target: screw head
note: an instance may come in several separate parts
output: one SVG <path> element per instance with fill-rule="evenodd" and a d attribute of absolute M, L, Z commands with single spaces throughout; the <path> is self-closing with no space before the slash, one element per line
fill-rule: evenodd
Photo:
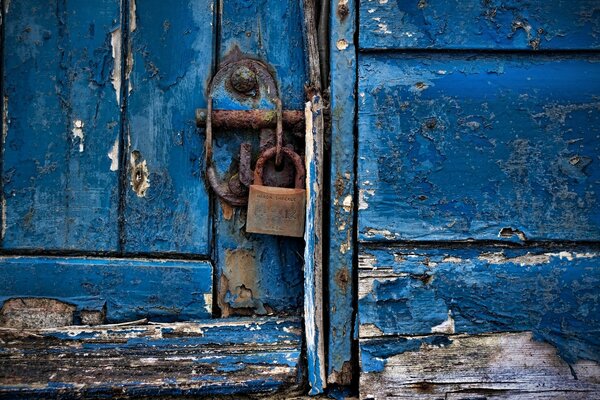
<path fill-rule="evenodd" d="M 246 94 L 251 91 L 255 89 L 258 85 L 256 74 L 252 70 L 245 66 L 240 66 L 231 73 L 230 80 L 232 86 L 238 93 L 242 94 Z"/>

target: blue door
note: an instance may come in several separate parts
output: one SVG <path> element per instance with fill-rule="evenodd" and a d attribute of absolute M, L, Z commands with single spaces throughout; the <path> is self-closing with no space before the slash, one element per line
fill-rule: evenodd
<path fill-rule="evenodd" d="M 214 110 L 276 109 L 274 98 L 280 99 L 284 110 L 304 114 L 306 71 L 300 2 L 187 0 L 178 2 L 119 0 L 85 2 L 73 0 L 3 1 L 2 20 L 2 218 L 0 270 L 1 333 L 18 338 L 2 347 L 0 393 L 7 396 L 200 394 L 205 395 L 294 389 L 303 384 L 301 362 L 303 284 L 303 239 L 246 233 L 246 210 L 215 194 L 206 178 L 205 125 L 197 126 L 196 113 L 211 104 Z M 275 127 L 213 126 L 212 158 L 219 183 L 232 183 L 241 169 L 240 145 L 246 144 L 253 164 L 261 151 L 275 144 Z M 228 74 L 223 91 L 211 78 L 247 59 L 258 86 L 238 89 Z M 286 161 L 282 172 L 270 162 L 264 168 L 273 185 L 293 185 L 294 170 Z M 283 145 L 304 156 L 303 126 L 291 128 L 284 124 Z"/>
<path fill-rule="evenodd" d="M 600 238 L 600 70 L 598 62 L 600 14 L 597 1 L 437 1 L 368 0 L 333 2 L 331 31 L 332 111 L 332 194 L 329 301 L 339 306 L 330 316 L 328 370 L 331 384 L 358 377 L 361 399 L 385 399 L 598 398 L 600 369 L 600 256 L 597 245 Z M 356 218 L 356 248 L 347 224 Z M 358 339 L 358 359 L 352 354 L 352 335 Z M 352 327 L 354 295 L 357 301 L 356 330 Z M 352 138 L 355 104 L 357 121 L 355 143 Z M 348 276 L 355 276 L 356 287 L 348 284 Z M 351 268 L 354 249 L 358 270 Z M 356 143 L 355 159 L 347 153 Z M 357 193 L 352 199 L 354 177 Z"/>

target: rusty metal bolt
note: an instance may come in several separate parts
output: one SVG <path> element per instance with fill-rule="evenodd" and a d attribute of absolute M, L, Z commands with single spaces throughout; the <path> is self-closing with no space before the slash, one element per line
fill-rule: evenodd
<path fill-rule="evenodd" d="M 231 73 L 230 80 L 232 86 L 237 92 L 241 94 L 245 94 L 255 89 L 256 89 L 258 83 L 256 75 L 252 70 L 245 66 L 240 66 Z"/>

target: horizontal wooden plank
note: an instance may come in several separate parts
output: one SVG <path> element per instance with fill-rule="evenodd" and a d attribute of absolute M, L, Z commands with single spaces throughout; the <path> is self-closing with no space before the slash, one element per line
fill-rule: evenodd
<path fill-rule="evenodd" d="M 535 240 L 597 240 L 600 236 L 600 170 L 597 166 L 600 153 L 600 71 L 597 56 L 466 55 L 372 54 L 361 57 L 359 63 L 359 148 L 358 152 L 359 212 L 359 239 L 365 241 L 396 240 L 440 240 L 494 239 Z"/>
<path fill-rule="evenodd" d="M 266 319 L 233 319 L 183 323 L 154 324 L 114 327 L 66 327 L 61 329 L 30 331 L 12 331 L 0 330 L 0 397 L 7 398 L 55 397 L 72 398 L 143 396 L 208 395 L 262 392 L 290 389 L 298 384 L 302 337 L 301 324 L 298 319 Z"/>
<path fill-rule="evenodd" d="M 425 48 L 448 49 L 559 50 L 600 49 L 600 21 L 598 17 L 600 7 L 597 0 L 545 1 L 511 0 L 462 1 L 458 0 L 431 0 L 409 1 L 365 0 L 360 3 L 360 49 L 421 49 Z"/>
<path fill-rule="evenodd" d="M 116 50 L 111 39 L 120 19 L 120 0 L 84 2 L 73 0 L 20 0 L 6 3 L 3 51 L 4 62 L 3 125 L 3 162 L 2 231 L 3 247 L 11 249 L 74 249 L 82 251 L 118 251 L 118 175 L 116 159 L 112 151 L 119 138 L 120 110 L 110 78 L 121 79 L 113 55 Z"/>
<path fill-rule="evenodd" d="M 212 265 L 206 261 L 152 260 L 137 259 L 32 257 L 0 257 L 0 304 L 12 298 L 50 298 L 76 306 L 75 319 L 81 317 L 81 312 L 105 310 L 107 322 L 119 322 L 147 318 L 152 320 L 165 322 L 205 318 L 210 318 L 212 311 Z"/>
<path fill-rule="evenodd" d="M 360 340 L 362 374 L 360 378 L 360 393 L 362 399 L 455 399 L 591 399 L 600 397 L 600 365 L 591 361 L 582 361 L 569 365 L 557 356 L 553 347 L 545 343 L 534 340 L 531 332 L 517 333 L 503 333 L 480 335 L 438 335 L 419 337 L 397 337 Z"/>
<path fill-rule="evenodd" d="M 389 335 L 422 335 L 434 333 L 477 333 L 533 331 L 536 339 L 547 341 L 556 347 L 559 355 L 570 363 L 580 359 L 600 360 L 600 252 L 587 248 L 528 249 L 510 248 L 422 248 L 390 247 L 362 249 L 359 266 L 359 334 L 361 338 Z"/>

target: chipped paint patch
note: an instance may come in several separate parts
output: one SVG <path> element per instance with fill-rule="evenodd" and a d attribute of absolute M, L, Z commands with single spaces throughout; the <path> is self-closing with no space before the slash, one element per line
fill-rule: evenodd
<path fill-rule="evenodd" d="M 521 230 L 510 228 L 512 227 L 505 227 L 500 230 L 498 234 L 498 237 L 505 238 L 510 238 L 514 236 L 518 237 L 519 240 L 523 241 L 527 241 L 527 238 L 525 234 Z"/>
<path fill-rule="evenodd" d="M 368 253 L 360 253 L 358 258 L 359 268 L 362 269 L 374 269 L 377 262 L 377 258 L 373 255 Z"/>
<path fill-rule="evenodd" d="M 73 323 L 74 314 L 76 307 L 70 304 L 53 299 L 45 298 L 15 298 L 5 301 L 0 311 L 0 326 L 4 327 L 20 329 L 33 329 L 52 328 L 70 325 Z"/>
<path fill-rule="evenodd" d="M 130 0 L 129 5 L 129 13 L 130 11 L 129 22 L 130 32 L 134 32 L 137 28 L 136 4 L 136 0 Z"/>
<path fill-rule="evenodd" d="M 83 121 L 78 119 L 73 121 L 73 126 L 72 131 L 74 143 L 78 143 L 80 153 L 84 151 L 84 129 L 83 131 L 84 125 L 85 125 Z"/>
<path fill-rule="evenodd" d="M 396 233 L 392 233 L 391 231 L 384 229 L 377 229 L 369 228 L 371 229 L 367 229 L 366 234 L 367 237 L 371 237 L 382 236 L 389 240 L 393 240 L 400 236 Z"/>
<path fill-rule="evenodd" d="M 203 295 L 205 304 L 205 309 L 207 313 L 212 313 L 212 308 L 213 304 L 212 303 L 213 297 L 211 293 L 206 293 Z"/>
<path fill-rule="evenodd" d="M 453 318 L 450 309 L 448 312 L 448 316 L 447 320 L 438 325 L 432 327 L 431 329 L 431 333 L 435 333 L 454 334 L 455 332 L 455 322 Z"/>
<path fill-rule="evenodd" d="M 121 80 L 122 41 L 122 35 L 121 28 L 117 28 L 111 32 L 111 43 L 113 63 L 113 69 L 111 75 L 111 79 L 112 85 L 115 91 L 117 104 L 120 104 Z"/>
<path fill-rule="evenodd" d="M 552 258 L 556 257 L 560 259 L 565 259 L 569 261 L 580 258 L 594 258 L 599 255 L 596 253 L 575 253 L 564 251 L 558 253 L 554 253 L 532 254 L 528 253 L 522 256 L 512 257 L 507 257 L 503 252 L 489 253 L 482 253 L 478 258 L 491 264 L 501 264 L 512 263 L 524 266 L 536 265 L 550 263 Z"/>
<path fill-rule="evenodd" d="M 498 252 L 494 253 L 485 253 L 481 254 L 478 258 L 491 264 L 499 264 L 512 263 L 517 264 L 522 266 L 531 265 L 535 265 L 549 263 L 552 255 L 554 255 L 550 253 L 540 254 L 532 254 L 528 253 L 524 255 L 510 258 L 506 256 L 503 252 Z"/>
<path fill-rule="evenodd" d="M 449 263 L 462 263 L 463 261 L 461 258 L 452 256 L 447 256 L 443 258 L 442 262 Z"/>
<path fill-rule="evenodd" d="M 375 195 L 375 191 L 371 189 L 360 189 L 359 192 L 359 201 L 358 210 L 364 210 L 368 208 L 368 204 L 366 200 Z"/>
<path fill-rule="evenodd" d="M 117 171 L 119 168 L 119 139 L 117 138 L 114 143 L 110 151 L 107 155 L 110 160 L 111 160 L 110 171 Z"/>
<path fill-rule="evenodd" d="M 149 175 L 148 166 L 147 168 L 146 160 L 142 160 L 141 152 L 135 150 L 131 153 L 130 162 L 130 167 L 131 179 L 130 183 L 134 191 L 138 197 L 145 197 L 146 193 L 150 186 Z"/>
<path fill-rule="evenodd" d="M 346 212 L 351 212 L 352 210 L 353 203 L 351 195 L 349 195 L 345 197 L 342 204 L 343 207 Z"/>
<path fill-rule="evenodd" d="M 363 338 L 367 337 L 371 337 L 384 336 L 384 332 L 376 325 L 371 323 L 367 324 L 361 324 L 359 328 L 359 336 Z"/>
<path fill-rule="evenodd" d="M 340 39 L 336 42 L 336 46 L 338 50 L 345 50 L 348 48 L 349 44 L 346 39 Z"/>

